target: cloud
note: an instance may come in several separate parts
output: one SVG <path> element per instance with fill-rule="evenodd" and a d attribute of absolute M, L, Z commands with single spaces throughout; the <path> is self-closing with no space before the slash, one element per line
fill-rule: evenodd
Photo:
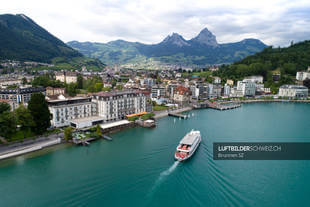
<path fill-rule="evenodd" d="M 191 1 L 179 0 L 158 0 L 154 1 L 136 0 L 58 0 L 49 1 L 35 0 L 3 0 L 0 9 L 0 13 L 24 13 L 53 34 L 64 41 L 72 41 L 70 40 L 105 42 L 120 39 L 131 41 L 138 41 L 146 43 L 158 43 L 169 34 L 176 32 L 183 35 L 185 39 L 190 39 L 197 35 L 206 26 L 217 38 L 218 42 L 222 43 L 239 41 L 245 38 L 257 38 L 270 45 L 279 46 L 286 46 L 292 41 L 297 42 L 310 38 L 310 2 L 303 0 L 271 0 L 252 1 L 240 0 L 223 0 L 219 1 L 209 0 L 195 0 Z"/>

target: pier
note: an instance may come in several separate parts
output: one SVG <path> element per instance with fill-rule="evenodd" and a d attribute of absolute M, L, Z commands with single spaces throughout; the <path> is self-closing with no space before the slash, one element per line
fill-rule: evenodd
<path fill-rule="evenodd" d="M 234 109 L 242 106 L 241 105 L 241 104 L 226 105 L 216 104 L 212 104 L 208 106 L 210 107 L 209 108 L 215 109 L 218 110 L 222 110 L 220 111 L 224 110 L 227 110 Z"/>
<path fill-rule="evenodd" d="M 187 117 L 186 115 L 175 113 L 170 112 L 169 114 L 168 112 L 168 116 L 172 116 L 184 119 L 188 118 Z"/>
<path fill-rule="evenodd" d="M 99 138 L 91 137 L 90 138 L 84 139 L 78 139 L 74 138 L 73 141 L 74 144 L 79 145 L 81 144 L 85 146 L 90 144 L 90 142 L 98 139 Z M 106 135 L 102 135 L 102 138 L 107 140 L 112 141 L 112 138 Z"/>
<path fill-rule="evenodd" d="M 85 145 L 89 145 L 91 141 L 96 140 L 96 138 L 88 138 L 86 139 L 73 139 L 73 143 L 77 145 L 81 145 L 79 144 Z"/>
<path fill-rule="evenodd" d="M 218 110 L 227 110 L 234 109 L 242 106 L 241 105 L 241 104 L 236 103 L 234 104 L 225 105 L 220 103 L 213 103 L 209 101 L 205 101 L 205 102 L 200 103 L 194 106 L 194 108 L 210 108 Z"/>
<path fill-rule="evenodd" d="M 107 140 L 112 141 L 112 138 L 106 135 L 102 135 L 103 138 Z"/>

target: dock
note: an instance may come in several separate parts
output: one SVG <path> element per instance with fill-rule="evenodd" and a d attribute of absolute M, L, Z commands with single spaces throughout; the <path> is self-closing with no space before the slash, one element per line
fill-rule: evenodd
<path fill-rule="evenodd" d="M 112 141 L 112 138 L 106 135 L 102 135 L 103 138 L 107 140 Z"/>
<path fill-rule="evenodd" d="M 228 110 L 237 108 L 241 107 L 241 104 L 236 103 L 234 104 L 228 104 L 230 105 L 218 103 L 213 103 L 209 101 L 204 101 L 204 102 L 194 105 L 194 108 L 198 109 L 199 108 L 210 108 L 218 110 Z"/>
<path fill-rule="evenodd" d="M 91 141 L 96 140 L 96 138 L 88 138 L 86 139 L 73 139 L 73 143 L 77 145 L 81 145 L 79 144 L 85 145 L 89 145 Z"/>
<path fill-rule="evenodd" d="M 213 105 L 209 105 L 209 109 L 210 108 L 218 110 L 222 110 L 220 111 L 224 110 L 227 110 L 234 109 L 242 106 L 241 105 L 241 104 L 226 105 L 218 104 L 211 104 Z"/>
<path fill-rule="evenodd" d="M 170 112 L 169 114 L 168 112 L 168 116 L 172 116 L 184 119 L 188 118 L 187 117 L 186 115 L 175 113 Z"/>

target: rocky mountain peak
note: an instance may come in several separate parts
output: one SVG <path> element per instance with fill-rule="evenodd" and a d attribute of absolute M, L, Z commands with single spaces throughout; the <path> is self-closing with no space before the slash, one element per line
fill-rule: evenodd
<path fill-rule="evenodd" d="M 162 43 L 167 44 L 173 44 L 179 46 L 177 47 L 190 46 L 190 45 L 182 36 L 177 33 L 173 33 L 172 35 L 168 35 L 162 42 Z"/>
<path fill-rule="evenodd" d="M 209 45 L 207 46 L 217 47 L 218 45 L 217 41 L 216 40 L 216 36 L 211 33 L 207 28 L 204 28 L 196 37 L 192 39 L 192 41 L 197 42 L 200 44 Z"/>

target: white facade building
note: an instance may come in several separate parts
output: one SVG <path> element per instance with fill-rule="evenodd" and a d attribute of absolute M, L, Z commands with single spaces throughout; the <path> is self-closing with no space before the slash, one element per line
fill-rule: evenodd
<path fill-rule="evenodd" d="M 214 79 L 213 83 L 218 84 L 222 83 L 221 82 L 221 78 L 219 77 L 213 77 Z"/>
<path fill-rule="evenodd" d="M 261 83 L 259 84 L 263 83 L 263 76 L 249 76 L 247 78 L 246 76 L 243 80 L 244 82 L 248 82 Z"/>
<path fill-rule="evenodd" d="M 77 97 L 73 98 L 68 98 L 52 100 L 48 100 L 49 110 L 52 115 L 51 124 L 52 126 L 57 127 L 62 127 L 71 125 L 71 122 L 82 118 L 88 118 L 93 117 L 97 115 L 97 104 L 93 102 L 91 102 L 91 98 Z M 81 128 L 83 127 L 79 127 L 77 128 Z"/>
<path fill-rule="evenodd" d="M 308 96 L 308 88 L 304 86 L 298 85 L 284 85 L 279 88 L 279 97 L 299 98 L 307 98 Z"/>
<path fill-rule="evenodd" d="M 17 105 L 22 104 L 27 105 L 27 104 L 31 98 L 31 95 L 35 93 L 41 93 L 45 95 L 46 93 L 46 89 L 41 87 L 39 88 L 29 87 L 25 87 L 27 88 L 6 89 L 0 89 L 0 99 L 6 100 L 10 100 L 16 103 Z"/>
<path fill-rule="evenodd" d="M 209 84 L 208 85 L 208 98 L 219 98 L 221 95 L 222 87 L 221 85 Z"/>
<path fill-rule="evenodd" d="M 63 71 L 65 72 L 56 72 L 55 74 L 56 80 L 60 80 L 58 81 L 68 83 L 73 83 L 77 82 L 77 74 L 73 72 L 67 71 Z"/>
<path fill-rule="evenodd" d="M 151 98 L 157 98 L 164 97 L 166 95 L 166 91 L 165 87 L 157 86 L 153 86 L 151 92 Z"/>
<path fill-rule="evenodd" d="M 241 92 L 243 96 L 255 96 L 256 86 L 255 82 L 249 81 L 238 81 L 237 86 L 237 90 Z"/>
<path fill-rule="evenodd" d="M 300 71 L 302 72 L 297 72 L 296 75 L 296 80 L 301 81 L 303 81 L 307 79 L 310 79 L 310 72 L 309 71 L 305 72 L 307 71 Z"/>
<path fill-rule="evenodd" d="M 151 87 L 156 84 L 156 80 L 151 78 L 143 78 L 145 79 L 140 79 L 140 85 L 144 86 L 148 86 Z"/>
<path fill-rule="evenodd" d="M 237 90 L 237 88 L 236 87 L 232 87 L 230 91 L 230 93 L 229 97 L 243 97 L 243 94 L 241 90 Z"/>
<path fill-rule="evenodd" d="M 229 97 L 230 95 L 231 89 L 230 85 L 226 84 L 225 83 L 224 90 L 224 96 L 225 96 Z"/>
<path fill-rule="evenodd" d="M 120 91 L 118 92 L 103 92 L 95 93 L 92 97 L 92 101 L 98 105 L 98 115 L 103 118 L 104 122 L 116 120 L 124 119 L 126 115 L 143 112 L 147 112 L 147 99 L 145 93 L 138 91 Z"/>

